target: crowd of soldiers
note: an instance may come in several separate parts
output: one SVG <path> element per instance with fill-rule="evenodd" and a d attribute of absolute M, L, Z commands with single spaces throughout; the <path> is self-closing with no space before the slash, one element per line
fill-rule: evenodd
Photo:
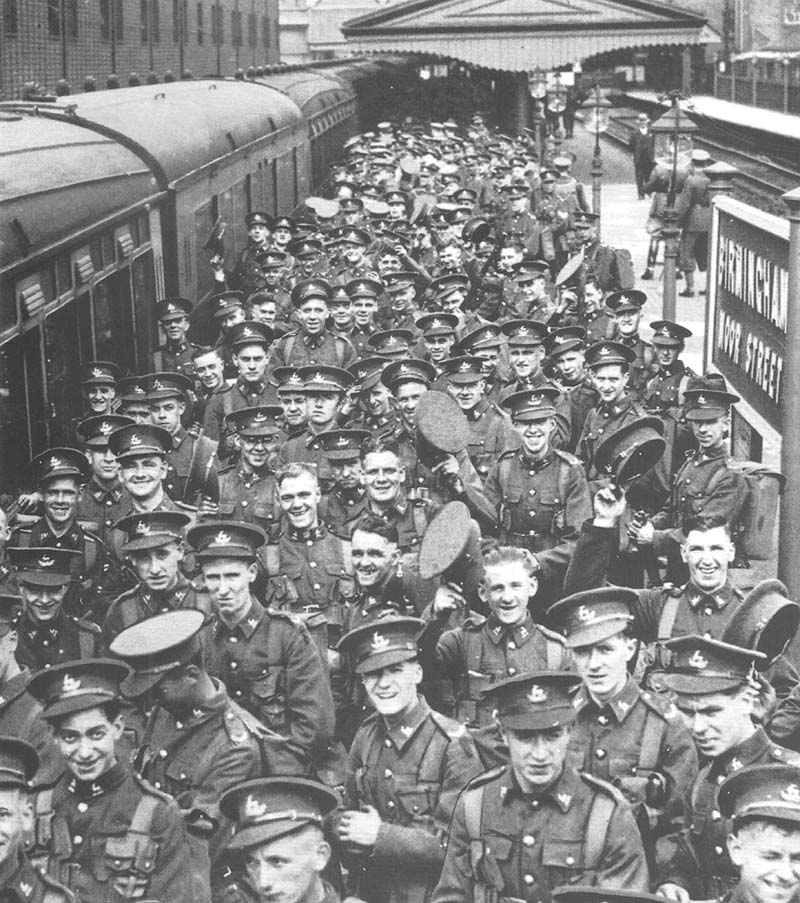
<path fill-rule="evenodd" d="M 740 559 L 747 482 L 727 452 L 733 395 L 715 374 L 697 376 L 680 359 L 689 330 L 661 319 L 642 335 L 643 293 L 630 288 L 616 250 L 601 244 L 569 157 L 539 158 L 531 140 L 498 134 L 477 115 L 470 126 L 385 124 L 346 143 L 346 163 L 332 172 L 332 197 L 309 198 L 301 217 L 248 213 L 249 245 L 228 270 L 219 245 L 210 260 L 219 291 L 197 311 L 189 299 L 168 298 L 157 304 L 164 339 L 145 374 L 123 376 L 112 362 L 89 362 L 82 382 L 85 405 L 71 446 L 48 449 L 32 460 L 24 493 L 0 518 L 0 900 L 203 903 L 336 903 L 343 895 L 373 903 L 588 903 L 667 899 L 789 903 L 800 885 L 800 680 L 785 651 L 800 619 L 781 582 L 769 579 L 743 596 L 729 571 Z M 195 344 L 203 313 L 220 326 L 213 344 Z"/>

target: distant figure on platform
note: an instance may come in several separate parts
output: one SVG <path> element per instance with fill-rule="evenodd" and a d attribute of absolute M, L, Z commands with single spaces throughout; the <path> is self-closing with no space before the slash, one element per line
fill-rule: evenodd
<path fill-rule="evenodd" d="M 638 197 L 642 200 L 645 196 L 645 187 L 655 165 L 655 137 L 650 128 L 650 123 L 647 114 L 641 112 L 637 117 L 637 129 L 631 134 L 630 145 L 633 156 Z"/>

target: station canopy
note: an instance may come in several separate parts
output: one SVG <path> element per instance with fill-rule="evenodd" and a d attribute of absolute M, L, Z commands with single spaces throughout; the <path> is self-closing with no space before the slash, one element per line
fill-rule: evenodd
<path fill-rule="evenodd" d="M 680 7 L 644 0 L 408 0 L 344 22 L 342 31 L 354 52 L 413 53 L 460 60 L 469 64 L 496 70 L 519 71 L 554 68 L 618 49 L 670 45 L 689 45 L 709 43 L 720 39 L 706 24 L 706 19 Z"/>

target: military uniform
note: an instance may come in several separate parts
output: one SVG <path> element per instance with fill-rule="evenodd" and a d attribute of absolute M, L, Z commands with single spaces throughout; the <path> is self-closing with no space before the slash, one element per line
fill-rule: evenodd
<path fill-rule="evenodd" d="M 271 349 L 269 367 L 270 372 L 279 367 L 289 366 L 294 367 L 325 365 L 347 368 L 357 359 L 356 351 L 348 339 L 326 329 L 321 334 L 312 336 L 298 330 L 291 331 L 276 341 Z"/>
<path fill-rule="evenodd" d="M 180 373 L 193 380 L 195 379 L 195 367 L 192 354 L 202 350 L 203 346 L 185 340 L 178 343 L 166 343 L 154 351 L 151 356 L 151 369 L 155 372 L 175 372 Z"/>
<path fill-rule="evenodd" d="M 197 899 L 193 893 L 188 840 L 178 806 L 170 797 L 157 791 L 118 762 L 93 782 L 79 781 L 68 771 L 51 787 L 36 789 L 33 801 L 36 829 L 36 844 L 30 856 L 54 878 L 61 881 L 76 893 L 81 903 L 107 903 L 111 900 L 137 900 L 146 897 L 178 903 L 191 903 Z"/>
<path fill-rule="evenodd" d="M 366 805 L 374 806 L 382 821 L 377 841 L 370 855 L 354 861 L 343 852 L 351 879 L 361 895 L 372 903 L 426 903 L 438 877 L 442 862 L 447 829 L 456 799 L 464 783 L 481 768 L 473 743 L 463 726 L 430 709 L 421 697 L 413 710 L 390 725 L 376 712 L 366 720 L 357 733 L 350 751 L 344 806 L 357 810 Z"/>
<path fill-rule="evenodd" d="M 482 698 L 483 691 L 497 680 L 534 670 L 556 670 L 567 665 L 569 658 L 564 648 L 563 638 L 533 622 L 528 613 L 521 624 L 505 626 L 492 615 L 488 618 L 473 612 L 461 627 L 442 632 L 435 647 L 435 664 L 438 688 L 437 697 L 442 702 L 442 711 L 471 727 L 483 727 L 493 722 L 495 704 Z M 442 630 L 435 621 L 429 624 L 426 632 Z"/>
<path fill-rule="evenodd" d="M 276 489 L 274 473 L 269 468 L 261 472 L 246 472 L 244 466 L 240 463 L 219 473 L 219 517 L 225 520 L 241 521 L 259 526 L 271 537 L 275 536 L 280 524 L 280 513 L 275 496 Z"/>
<path fill-rule="evenodd" d="M 179 573 L 177 585 L 167 593 L 154 593 L 141 584 L 118 597 L 111 605 L 102 625 L 105 642 L 109 644 L 120 631 L 129 626 L 157 614 L 182 608 L 195 608 L 209 616 L 211 609 L 208 594 L 204 588 L 198 589 Z"/>
<path fill-rule="evenodd" d="M 486 480 L 494 461 L 505 452 L 519 447 L 520 442 L 519 438 L 512 428 L 506 416 L 492 403 L 484 397 L 471 409 L 465 413 L 469 429 L 468 452 L 471 461 L 481 479 Z"/>
<path fill-rule="evenodd" d="M 639 403 L 644 400 L 648 383 L 655 374 L 657 370 L 654 347 L 637 334 L 632 336 L 618 337 L 617 341 L 629 348 L 635 353 L 635 358 L 630 365 L 628 387 L 628 391 Z"/>
<path fill-rule="evenodd" d="M 598 475 L 594 466 L 594 456 L 598 446 L 621 428 L 647 415 L 633 396 L 625 395 L 610 404 L 601 402 L 588 412 L 578 446 L 578 455 L 585 464 L 588 477 L 592 479 Z"/>
<path fill-rule="evenodd" d="M 577 448 L 589 411 L 599 403 L 600 397 L 592 382 L 591 378 L 587 375 L 574 384 L 570 384 L 559 381 L 559 385 L 569 402 L 570 422 L 570 437 L 566 449 L 574 452 Z"/>
<path fill-rule="evenodd" d="M 62 662 L 78 659 L 94 658 L 102 655 L 103 643 L 100 628 L 94 623 L 71 616 L 61 611 L 49 621 L 37 622 L 24 613 L 17 628 L 19 638 L 16 657 L 19 664 L 34 673 Z"/>
<path fill-rule="evenodd" d="M 0 889 L 0 894 L 11 903 L 74 903 L 75 897 L 70 891 L 54 881 L 34 866 L 26 856 L 20 855 L 18 859 L 18 866 L 12 875 L 5 881 Z"/>
<path fill-rule="evenodd" d="M 172 438 L 172 447 L 166 456 L 167 474 L 163 483 L 166 493 L 175 501 L 182 501 L 186 489 L 187 479 L 194 468 L 199 472 L 206 473 L 215 468 L 215 458 L 217 450 L 217 442 L 204 435 L 195 436 L 181 427 Z"/>
<path fill-rule="evenodd" d="M 684 461 L 686 452 L 691 450 L 696 443 L 684 418 L 684 393 L 695 374 L 680 359 L 667 367 L 659 367 L 655 374 L 647 383 L 644 394 L 643 403 L 647 411 L 660 417 L 664 423 L 664 438 L 668 445 L 658 469 L 660 477 L 665 486 L 671 486 L 676 470 Z"/>
<path fill-rule="evenodd" d="M 203 422 L 203 431 L 207 439 L 220 441 L 219 454 L 227 454 L 229 450 L 228 445 L 229 431 L 224 419 L 233 412 L 246 408 L 267 405 L 279 404 L 276 387 L 266 381 L 260 381 L 256 383 L 248 383 L 240 378 L 232 385 L 220 390 L 210 397 L 206 406 Z"/>
<path fill-rule="evenodd" d="M 278 465 L 285 465 L 291 463 L 302 463 L 315 464 L 317 471 L 317 477 L 322 485 L 323 491 L 330 488 L 333 482 L 333 475 L 326 455 L 319 439 L 319 431 L 316 427 L 313 431 L 308 425 L 302 432 L 286 441 L 281 447 L 278 453 Z"/>
<path fill-rule="evenodd" d="M 94 474 L 82 491 L 77 508 L 76 517 L 79 524 L 83 529 L 95 534 L 105 542 L 112 526 L 122 515 L 125 491 L 118 477 L 109 484 L 101 484 Z"/>
<path fill-rule="evenodd" d="M 320 661 L 315 644 L 303 624 L 289 613 L 263 608 L 253 597 L 249 613 L 232 629 L 217 616 L 212 616 L 207 652 L 209 672 L 221 679 L 234 699 L 269 728 L 286 738 L 286 744 L 275 750 L 275 770 L 279 773 L 307 773 L 312 762 L 314 750 L 333 735 L 333 706 L 324 665 Z"/>
<path fill-rule="evenodd" d="M 687 796 L 685 826 L 679 837 L 676 853 L 657 878 L 656 884 L 674 883 L 689 890 L 690 899 L 707 899 L 719 897 L 734 887 L 738 880 L 738 870 L 731 861 L 728 853 L 726 841 L 731 829 L 730 822 L 721 816 L 718 798 L 719 787 L 726 777 L 745 766 L 756 764 L 785 764 L 800 765 L 798 754 L 773 743 L 760 726 L 749 738 L 736 745 L 703 767 Z"/>
<path fill-rule="evenodd" d="M 336 487 L 321 500 L 319 511 L 320 520 L 325 523 L 328 529 L 336 535 L 349 540 L 352 533 L 352 527 L 360 516 L 366 510 L 367 500 L 364 488 L 360 486 L 352 490 L 345 491 Z"/>
<path fill-rule="evenodd" d="M 611 785 L 566 766 L 556 781 L 543 792 L 531 796 L 522 792 L 511 768 L 503 767 L 487 772 L 467 785 L 455 808 L 442 872 L 431 903 L 469 903 L 490 894 L 501 903 L 508 901 L 549 901 L 551 889 L 568 883 L 644 891 L 648 890 L 648 878 L 638 828 L 623 796 Z"/>
<path fill-rule="evenodd" d="M 345 332 L 337 333 L 349 341 L 355 350 L 356 356 L 360 358 L 368 357 L 372 355 L 372 350 L 368 343 L 369 339 L 377 331 L 377 327 L 373 324 L 362 327 L 355 324 Z"/>
<path fill-rule="evenodd" d="M 614 321 L 610 314 L 604 309 L 595 309 L 581 314 L 579 318 L 579 322 L 586 330 L 586 342 L 588 346 L 612 337 L 614 330 Z"/>

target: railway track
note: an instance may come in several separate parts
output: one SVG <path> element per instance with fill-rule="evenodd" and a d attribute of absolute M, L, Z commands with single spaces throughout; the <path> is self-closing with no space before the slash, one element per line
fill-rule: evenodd
<path fill-rule="evenodd" d="M 792 169 L 765 156 L 746 149 L 739 149 L 702 135 L 695 135 L 694 144 L 707 150 L 715 161 L 723 161 L 737 168 L 738 172 L 734 179 L 734 195 L 744 201 L 768 212 L 784 217 L 788 211 L 781 198 L 782 194 L 800 185 L 800 170 Z M 634 126 L 637 111 L 618 108 L 611 117 L 609 128 L 604 137 L 627 148 L 630 134 Z"/>

